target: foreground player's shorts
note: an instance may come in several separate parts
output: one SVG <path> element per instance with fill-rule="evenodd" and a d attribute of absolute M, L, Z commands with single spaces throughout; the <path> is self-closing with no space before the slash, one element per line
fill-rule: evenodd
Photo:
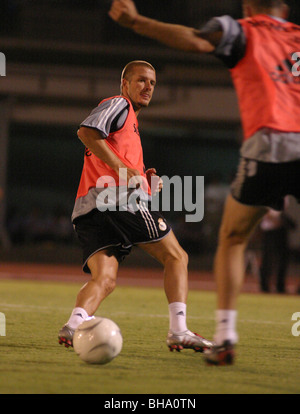
<path fill-rule="evenodd" d="M 293 195 L 300 203 L 300 160 L 282 163 L 272 163 L 262 162 L 245 158 L 241 158 L 235 178 L 231 186 L 231 193 L 234 199 L 244 204 L 252 206 L 265 206 L 279 211 L 283 209 L 284 205 L 284 197 L 288 195 Z"/>

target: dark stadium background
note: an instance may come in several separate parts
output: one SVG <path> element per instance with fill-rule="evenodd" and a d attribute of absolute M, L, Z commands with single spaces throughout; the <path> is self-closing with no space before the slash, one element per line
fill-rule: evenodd
<path fill-rule="evenodd" d="M 7 76 L 0 79 L 0 142 L 0 187 L 3 191 L 0 212 L 1 239 L 0 260 L 5 261 L 43 261 L 80 263 L 80 254 L 70 221 L 70 217 L 82 168 L 84 149 L 76 134 L 77 126 L 101 99 L 118 94 L 120 72 L 129 60 L 142 59 L 150 61 L 157 70 L 157 86 L 151 107 L 144 110 L 139 117 L 139 124 L 144 150 L 146 167 L 155 167 L 160 175 L 205 176 L 205 219 L 200 223 L 182 226 L 184 213 L 172 212 L 166 214 L 184 247 L 194 257 L 204 259 L 197 262 L 197 266 L 211 266 L 210 258 L 215 249 L 216 235 L 222 209 L 223 191 L 227 189 L 236 167 L 241 136 L 240 120 L 230 76 L 221 63 L 211 56 L 195 56 L 166 48 L 153 41 L 138 36 L 118 26 L 107 16 L 110 1 L 82 0 L 1 0 L 0 51 L 5 54 L 7 63 Z M 240 1 L 226 0 L 210 2 L 197 0 L 161 0 L 145 1 L 137 0 L 136 5 L 141 13 L 160 20 L 198 27 L 214 15 L 230 14 L 236 18 L 241 17 Z M 291 234 L 291 248 L 295 264 L 300 259 L 299 233 Z M 300 7 L 296 0 L 290 1 L 292 22 L 300 24 Z M 291 215 L 299 222 L 299 214 L 292 205 Z M 253 241 L 253 248 L 259 248 L 259 238 Z M 130 260 L 139 260 L 137 255 Z"/>

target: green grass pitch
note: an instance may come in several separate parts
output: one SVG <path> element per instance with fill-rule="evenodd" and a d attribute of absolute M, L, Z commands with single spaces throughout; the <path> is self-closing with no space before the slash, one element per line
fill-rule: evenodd
<path fill-rule="evenodd" d="M 165 343 L 168 326 L 168 312 L 167 303 L 163 290 L 159 288 L 117 287 L 115 291 L 102 305 L 96 314 L 113 319 L 121 328 L 124 342 L 121 354 L 108 365 L 89 365 L 80 360 L 73 350 L 59 345 L 57 341 L 57 332 L 70 315 L 80 284 L 74 283 L 17 280 L 0 280 L 0 311 L 6 315 L 6 336 L 0 336 L 0 394 L 228 394 L 298 394 L 300 390 L 300 360 L 299 356 L 300 338 L 292 335 L 292 314 L 300 311 L 299 297 L 282 295 L 241 294 L 239 301 L 238 329 L 240 338 L 235 365 L 227 367 L 210 367 L 205 365 L 202 354 L 187 350 L 178 353 L 169 351 Z M 212 339 L 214 328 L 215 292 L 203 292 L 194 290 L 189 292 L 188 307 L 188 325 L 190 329 Z"/>

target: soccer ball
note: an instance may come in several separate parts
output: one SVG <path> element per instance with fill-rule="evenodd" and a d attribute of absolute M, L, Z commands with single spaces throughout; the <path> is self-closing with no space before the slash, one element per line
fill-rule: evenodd
<path fill-rule="evenodd" d="M 120 329 L 116 323 L 109 319 L 101 317 L 92 317 L 80 324 L 74 333 L 73 342 L 73 346 L 75 351 L 83 361 L 92 364 L 106 364 L 116 357 L 122 349 L 123 341 L 122 335 Z"/>

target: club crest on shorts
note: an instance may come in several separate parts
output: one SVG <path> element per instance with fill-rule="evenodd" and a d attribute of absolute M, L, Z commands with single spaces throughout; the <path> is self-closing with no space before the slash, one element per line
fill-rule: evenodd
<path fill-rule="evenodd" d="M 158 220 L 159 228 L 161 231 L 165 231 L 167 229 L 167 225 L 166 224 L 162 218 L 159 218 Z"/>

